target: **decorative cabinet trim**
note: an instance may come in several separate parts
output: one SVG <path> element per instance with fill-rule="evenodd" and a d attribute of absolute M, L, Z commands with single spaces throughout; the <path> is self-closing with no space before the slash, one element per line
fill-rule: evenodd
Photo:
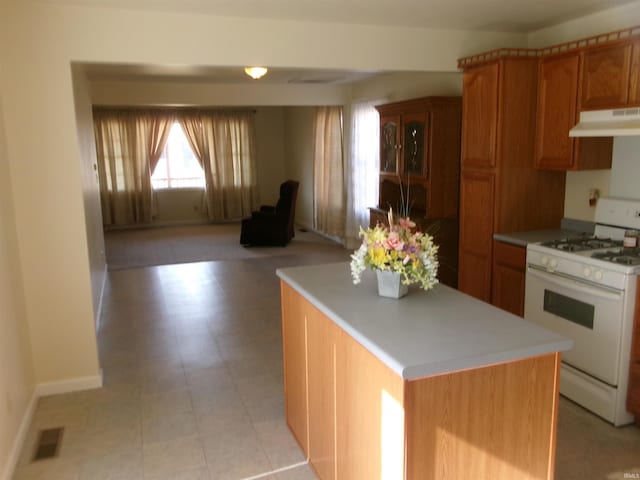
<path fill-rule="evenodd" d="M 541 57 L 563 53 L 575 52 L 585 50 L 597 46 L 610 44 L 625 40 L 640 34 L 640 25 L 636 25 L 628 28 L 584 38 L 577 40 L 554 45 L 537 49 L 519 48 L 501 48 L 464 57 L 458 59 L 458 69 L 465 69 L 473 66 L 491 62 L 503 58 L 528 57 Z"/>

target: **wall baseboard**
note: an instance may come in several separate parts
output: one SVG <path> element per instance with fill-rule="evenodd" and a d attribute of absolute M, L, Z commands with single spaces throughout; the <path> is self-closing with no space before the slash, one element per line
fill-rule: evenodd
<path fill-rule="evenodd" d="M 14 440 L 12 447 L 3 471 L 0 480 L 10 480 L 12 477 L 19 460 L 31 423 L 36 408 L 38 396 L 37 389 L 34 388 L 32 395 L 22 419 L 17 433 Z"/>
<path fill-rule="evenodd" d="M 102 376 L 102 370 L 99 375 L 73 378 L 65 380 L 53 382 L 41 383 L 36 386 L 36 393 L 38 397 L 72 392 L 92 389 L 101 388 L 103 383 Z"/>

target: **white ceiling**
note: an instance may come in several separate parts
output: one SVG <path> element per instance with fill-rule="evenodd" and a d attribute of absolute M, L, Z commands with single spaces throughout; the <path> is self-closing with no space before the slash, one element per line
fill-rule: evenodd
<path fill-rule="evenodd" d="M 389 25 L 432 28 L 446 28 L 524 33 L 635 1 L 631 0 L 34 0 L 43 3 L 73 4 L 89 6 L 116 7 L 141 10 L 158 10 L 202 13 L 227 16 L 374 25 Z"/>
<path fill-rule="evenodd" d="M 40 3 L 80 5 L 98 7 L 114 7 L 128 9 L 199 13 L 226 16 L 372 25 L 393 25 L 397 26 L 525 33 L 638 0 L 32 0 Z M 111 65 L 84 65 L 90 80 L 133 81 L 175 81 L 241 84 L 255 82 L 244 74 L 241 67 L 153 66 Z M 354 82 L 383 72 L 367 72 L 343 70 L 307 70 L 282 68 L 270 70 L 260 83 L 313 83 L 336 84 Z"/>

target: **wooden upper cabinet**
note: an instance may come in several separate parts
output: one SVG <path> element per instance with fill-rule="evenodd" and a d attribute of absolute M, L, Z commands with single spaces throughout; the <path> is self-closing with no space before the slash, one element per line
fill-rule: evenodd
<path fill-rule="evenodd" d="M 466 69 L 463 76 L 462 154 L 462 167 L 495 167 L 496 157 L 498 109 L 499 71 L 500 66 L 497 62 Z"/>
<path fill-rule="evenodd" d="M 577 95 L 579 64 L 579 54 L 571 54 L 557 57 L 553 57 L 542 59 L 539 66 L 538 83 L 538 96 L 535 155 L 537 168 L 571 169 L 574 161 L 573 150 L 574 144 L 573 139 L 569 137 L 569 130 L 575 125 L 577 116 Z"/>
<path fill-rule="evenodd" d="M 545 57 L 540 62 L 538 73 L 538 94 L 536 124 L 535 163 L 537 168 L 548 170 L 568 170 L 611 169 L 612 137 L 569 138 L 569 130 L 576 124 L 579 117 L 578 102 L 578 87 L 580 67 L 580 55 L 575 53 Z"/>
<path fill-rule="evenodd" d="M 629 100 L 628 102 L 630 106 L 640 106 L 640 40 L 633 43 L 632 49 L 631 68 L 629 86 Z"/>
<path fill-rule="evenodd" d="M 580 110 L 590 110 L 623 107 L 628 105 L 629 98 L 630 76 L 633 44 L 628 42 L 609 46 L 589 49 L 583 52 L 583 64 L 580 105 Z"/>

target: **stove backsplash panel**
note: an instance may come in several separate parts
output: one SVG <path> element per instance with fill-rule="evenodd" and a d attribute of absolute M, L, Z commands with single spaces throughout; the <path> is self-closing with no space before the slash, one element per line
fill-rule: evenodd
<path fill-rule="evenodd" d="M 610 177 L 610 182 L 609 197 L 616 197 L 640 200 L 640 137 L 632 136 L 628 137 L 614 137 L 613 148 L 612 167 Z"/>

